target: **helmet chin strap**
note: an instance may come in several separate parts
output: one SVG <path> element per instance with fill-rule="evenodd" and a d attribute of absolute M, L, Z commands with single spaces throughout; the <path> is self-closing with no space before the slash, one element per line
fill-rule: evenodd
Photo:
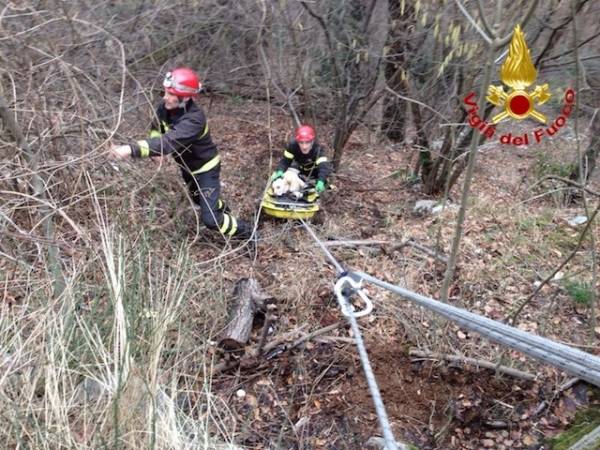
<path fill-rule="evenodd" d="M 185 106 L 187 102 L 191 97 L 182 97 L 178 96 L 178 108 L 185 108 Z"/>

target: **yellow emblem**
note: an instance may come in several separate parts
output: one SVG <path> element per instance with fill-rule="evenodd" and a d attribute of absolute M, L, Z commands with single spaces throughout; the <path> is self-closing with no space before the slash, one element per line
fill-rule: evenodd
<path fill-rule="evenodd" d="M 537 72 L 531 60 L 529 49 L 526 44 L 524 35 L 519 24 L 515 28 L 509 48 L 509 54 L 502 66 L 500 73 L 500 78 L 504 84 L 512 88 L 512 92 L 505 92 L 503 86 L 489 86 L 486 99 L 495 106 L 503 106 L 505 110 L 492 118 L 492 123 L 497 123 L 508 117 L 521 120 L 531 116 L 540 122 L 545 124 L 547 121 L 545 116 L 534 109 L 535 104 L 541 105 L 551 97 L 548 84 L 538 85 L 530 94 L 524 90 L 536 80 Z"/>

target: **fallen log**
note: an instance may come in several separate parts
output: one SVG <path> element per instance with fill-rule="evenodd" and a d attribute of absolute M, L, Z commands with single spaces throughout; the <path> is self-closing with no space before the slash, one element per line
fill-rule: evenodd
<path fill-rule="evenodd" d="M 556 390 L 553 395 L 553 401 L 561 394 L 572 387 L 581 380 L 577 377 L 573 377 L 568 380 L 559 386 Z M 541 414 L 549 405 L 548 401 L 544 400 L 543 399 L 530 416 L 534 418 Z"/>
<path fill-rule="evenodd" d="M 393 247 L 391 251 L 397 251 L 402 249 L 407 246 L 413 247 L 414 248 L 436 259 L 445 264 L 449 263 L 448 262 L 448 257 L 435 250 L 429 248 L 419 244 L 411 239 L 409 239 Z"/>
<path fill-rule="evenodd" d="M 265 358 L 259 358 L 259 356 L 263 356 L 279 347 L 281 353 L 285 352 L 297 347 L 302 344 L 332 331 L 344 325 L 346 321 L 340 321 L 331 325 L 321 328 L 309 333 L 302 332 L 307 325 L 302 325 L 296 329 L 278 336 L 259 349 L 258 346 L 253 346 L 248 349 L 245 355 L 238 359 L 224 361 L 214 365 L 210 370 L 211 376 L 237 367 L 245 369 L 254 368 L 264 363 L 269 359 L 278 355 L 271 356 L 269 355 Z"/>
<path fill-rule="evenodd" d="M 219 341 L 219 346 L 229 351 L 233 351 L 243 349 L 249 340 L 255 316 L 257 312 L 263 312 L 266 308 L 267 303 L 272 302 L 273 298 L 263 292 L 255 279 L 251 278 L 241 278 L 236 284 L 233 293 L 234 300 L 228 324 L 223 332 Z"/>
<path fill-rule="evenodd" d="M 495 364 L 489 361 L 482 360 L 456 355 L 441 354 L 430 352 L 415 350 L 410 350 L 408 354 L 412 357 L 427 359 L 445 360 L 450 362 L 473 365 L 473 366 L 487 369 L 494 370 L 512 377 L 528 381 L 532 381 L 536 379 L 535 375 L 512 368 Z"/>
<path fill-rule="evenodd" d="M 322 243 L 327 247 L 341 246 L 345 247 L 366 246 L 378 246 L 390 244 L 394 241 L 382 240 L 329 240 Z"/>

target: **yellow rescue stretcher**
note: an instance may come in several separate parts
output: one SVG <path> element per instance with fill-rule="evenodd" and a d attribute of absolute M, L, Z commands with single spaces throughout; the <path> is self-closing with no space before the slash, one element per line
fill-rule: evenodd
<path fill-rule="evenodd" d="M 319 209 L 318 200 L 319 196 L 316 192 L 313 186 L 309 186 L 299 193 L 287 193 L 277 197 L 274 193 L 270 185 L 261 202 L 261 208 L 268 216 L 285 219 L 305 219 L 312 218 Z"/>

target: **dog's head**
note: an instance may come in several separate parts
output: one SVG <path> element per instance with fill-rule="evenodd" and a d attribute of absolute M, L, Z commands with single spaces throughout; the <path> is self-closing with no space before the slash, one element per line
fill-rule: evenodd
<path fill-rule="evenodd" d="M 274 180 L 272 184 L 272 188 L 274 195 L 279 196 L 284 194 L 287 190 L 287 186 L 283 179 L 279 177 L 279 179 Z"/>
<path fill-rule="evenodd" d="M 301 190 L 305 187 L 306 183 L 299 177 L 299 171 L 293 168 L 289 168 L 285 173 L 283 178 L 285 183 L 288 187 L 288 191 L 297 191 Z"/>

